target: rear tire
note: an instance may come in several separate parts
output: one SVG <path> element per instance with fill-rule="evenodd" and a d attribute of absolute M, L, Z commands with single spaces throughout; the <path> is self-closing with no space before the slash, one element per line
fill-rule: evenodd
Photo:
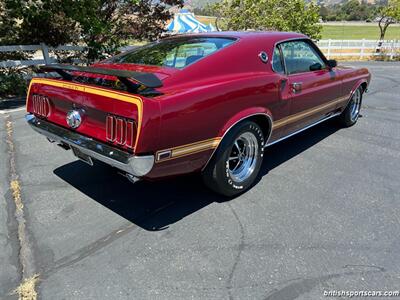
<path fill-rule="evenodd" d="M 241 194 L 252 186 L 259 172 L 262 163 L 264 151 L 264 136 L 262 130 L 256 123 L 249 121 L 243 121 L 238 124 L 229 131 L 222 141 L 208 164 L 202 173 L 202 177 L 205 185 L 214 191 L 224 196 L 231 197 Z"/>
<path fill-rule="evenodd" d="M 348 104 L 342 113 L 340 114 L 338 118 L 339 124 L 343 127 L 349 127 L 354 125 L 357 121 L 359 117 L 364 89 L 360 85 L 353 94 Z"/>

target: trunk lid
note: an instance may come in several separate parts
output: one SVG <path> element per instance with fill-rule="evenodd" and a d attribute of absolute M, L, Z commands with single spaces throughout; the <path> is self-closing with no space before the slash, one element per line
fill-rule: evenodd
<path fill-rule="evenodd" d="M 136 144 L 142 121 L 142 98 L 138 96 L 122 91 L 113 90 L 97 86 L 56 79 L 34 78 L 31 82 L 27 98 L 27 111 L 58 125 L 75 131 L 83 135 L 97 139 L 97 140 L 110 143 L 127 150 L 133 152 Z M 68 117 L 70 112 L 78 112 L 81 122 L 76 128 L 70 127 L 76 121 L 73 116 Z M 94 74 L 87 74 L 91 76 Z"/>
<path fill-rule="evenodd" d="M 28 93 L 27 102 L 27 110 L 40 118 L 44 118 L 53 123 L 75 131 L 79 133 L 133 152 L 137 150 L 145 150 L 137 148 L 139 136 L 142 127 L 143 117 L 143 102 L 145 98 L 149 109 L 145 118 L 152 118 L 152 112 L 159 110 L 156 101 L 150 101 L 149 97 L 159 96 L 163 85 L 163 80 L 173 75 L 177 70 L 173 68 L 153 66 L 128 64 L 99 63 L 88 67 L 65 65 L 47 65 L 41 68 L 46 72 L 58 72 L 64 79 L 33 78 L 31 82 Z M 141 144 L 145 145 L 149 144 L 148 137 L 141 138 Z M 79 122 L 78 126 L 74 126 L 74 122 Z"/>

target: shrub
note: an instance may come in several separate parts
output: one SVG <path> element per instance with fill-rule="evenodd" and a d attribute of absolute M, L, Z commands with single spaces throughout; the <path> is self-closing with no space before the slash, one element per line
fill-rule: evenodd
<path fill-rule="evenodd" d="M 16 97 L 25 95 L 27 90 L 27 81 L 24 77 L 24 74 L 18 70 L 11 68 L 0 68 L 0 99 Z"/>
<path fill-rule="evenodd" d="M 400 61 L 400 50 L 399 48 L 395 49 L 381 48 L 379 54 L 378 54 L 374 56 L 373 57 L 374 60 L 381 61 Z M 394 55 L 391 57 L 392 52 Z"/>

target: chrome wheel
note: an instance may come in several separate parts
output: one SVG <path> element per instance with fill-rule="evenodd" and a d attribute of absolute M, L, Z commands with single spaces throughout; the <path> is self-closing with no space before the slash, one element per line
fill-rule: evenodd
<path fill-rule="evenodd" d="M 249 132 L 245 132 L 238 137 L 235 141 L 232 147 L 230 155 L 228 159 L 229 173 L 232 179 L 237 182 L 243 182 L 251 176 L 254 171 L 257 161 L 259 153 L 259 149 L 257 137 L 253 133 Z"/>
<path fill-rule="evenodd" d="M 354 93 L 352 99 L 351 98 L 350 111 L 350 117 L 352 122 L 355 122 L 358 118 L 360 110 L 361 104 L 361 93 L 360 89 L 357 89 Z"/>

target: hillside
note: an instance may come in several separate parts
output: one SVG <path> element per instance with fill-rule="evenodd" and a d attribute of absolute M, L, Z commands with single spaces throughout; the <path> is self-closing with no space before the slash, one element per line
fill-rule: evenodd
<path fill-rule="evenodd" d="M 218 0 L 188 0 L 186 1 L 185 2 L 185 6 L 186 5 L 193 8 L 202 8 L 208 4 L 209 3 L 214 3 L 220 1 Z M 318 4 L 322 4 L 326 6 L 337 4 L 344 1 L 345 0 L 317 0 Z M 376 0 L 367 0 L 367 2 L 373 4 L 377 2 Z"/>
<path fill-rule="evenodd" d="M 210 4 L 218 2 L 218 0 L 188 0 L 186 1 L 185 2 L 185 6 L 193 8 L 201 8 L 205 7 L 209 2 Z"/>

